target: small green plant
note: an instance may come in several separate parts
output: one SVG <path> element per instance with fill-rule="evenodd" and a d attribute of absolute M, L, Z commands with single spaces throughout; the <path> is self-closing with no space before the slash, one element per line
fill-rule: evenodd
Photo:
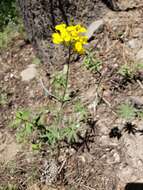
<path fill-rule="evenodd" d="M 118 72 L 118 73 L 124 77 L 128 78 L 132 78 L 134 74 L 134 72 L 132 68 L 127 65 L 125 65 L 121 66 L 121 67 Z"/>
<path fill-rule="evenodd" d="M 77 136 L 76 136 L 79 125 L 75 120 L 75 123 L 72 119 L 72 123 L 70 120 L 66 119 L 66 120 L 62 122 L 62 126 L 60 125 L 59 124 L 59 113 L 53 117 L 55 117 L 51 125 L 47 126 L 43 125 L 45 124 L 41 122 L 42 118 L 42 112 L 40 115 L 34 116 L 33 115 L 30 111 L 24 110 L 23 111 L 19 111 L 16 113 L 16 117 L 11 126 L 16 129 L 17 129 L 17 135 L 16 133 L 17 141 L 20 142 L 28 142 L 26 141 L 32 137 L 30 136 L 34 133 L 37 134 L 35 141 L 35 143 L 31 142 L 32 144 L 32 149 L 35 150 L 39 150 L 41 147 L 43 142 L 48 142 L 49 145 L 53 145 L 52 146 L 61 141 L 67 140 L 68 143 L 73 142 L 74 142 L 77 140 Z"/>
<path fill-rule="evenodd" d="M 40 129 L 40 131 L 42 127 L 40 123 L 41 116 L 41 112 L 38 116 L 33 116 L 29 110 L 23 110 L 21 111 L 17 111 L 15 119 L 12 123 L 11 126 L 12 127 L 19 130 L 17 130 L 16 138 L 17 136 L 17 141 L 20 142 L 26 141 L 28 137 L 32 134 L 32 132 L 38 129 Z"/>
<path fill-rule="evenodd" d="M 63 91 L 66 89 L 68 84 L 67 83 L 67 75 L 66 77 L 67 70 L 67 68 L 68 70 L 67 65 L 65 65 L 62 71 L 56 72 L 53 77 L 51 82 L 53 90 L 54 93 L 59 100 L 61 100 L 61 102 L 65 102 L 69 100 L 70 100 L 69 94 L 67 93 L 67 89 L 64 94 L 63 96 Z"/>
<path fill-rule="evenodd" d="M 73 143 L 78 141 L 77 132 L 79 130 L 80 124 L 78 123 L 73 122 L 68 124 L 70 125 L 66 127 L 63 129 L 64 138 L 66 138 L 68 142 L 69 143 Z"/>
<path fill-rule="evenodd" d="M 138 71 L 143 69 L 143 63 L 137 63 L 135 66 L 135 70 Z"/>
<path fill-rule="evenodd" d="M 82 120 L 86 118 L 88 114 L 87 110 L 83 104 L 79 101 L 77 101 L 74 106 L 74 109 L 75 113 L 78 113 L 79 119 Z"/>
<path fill-rule="evenodd" d="M 63 71 L 56 73 L 53 77 L 52 81 L 52 85 L 55 86 L 53 87 L 59 90 L 61 88 L 65 88 L 66 82 L 66 78 L 64 73 L 63 72 Z"/>
<path fill-rule="evenodd" d="M 129 65 L 128 64 L 122 65 L 119 70 L 118 73 L 124 77 L 127 78 L 133 79 L 133 78 L 136 74 L 137 72 L 143 69 L 143 64 L 141 63 L 133 63 Z"/>
<path fill-rule="evenodd" d="M 16 6 L 16 0 L 1 0 L 0 3 L 0 8 L 1 6 L 0 11 L 0 31 L 2 31 L 4 27 L 6 27 L 9 22 L 12 22 L 17 23 L 18 17 L 19 17 L 18 12 Z"/>
<path fill-rule="evenodd" d="M 0 32 L 0 49 L 6 49 L 8 46 L 12 41 L 12 40 L 20 34 L 23 35 L 24 38 L 25 33 L 24 35 L 23 23 L 22 25 L 21 21 L 18 22 L 20 23 L 16 25 L 16 24 L 12 22 L 8 22 L 10 23 L 5 27 L 3 31 Z"/>
<path fill-rule="evenodd" d="M 14 185 L 9 184 L 9 185 L 2 187 L 0 185 L 0 190 L 18 190 L 18 188 Z"/>
<path fill-rule="evenodd" d="M 38 65 L 41 64 L 41 60 L 37 57 L 34 57 L 32 61 L 32 64 Z"/>
<path fill-rule="evenodd" d="M 121 104 L 118 108 L 117 113 L 118 111 L 119 116 L 127 120 L 128 120 L 132 119 L 136 117 L 140 119 L 142 119 L 143 117 L 143 109 L 138 109 L 131 105 L 132 104 L 126 103 L 125 104 Z"/>
<path fill-rule="evenodd" d="M 102 68 L 102 62 L 101 61 L 96 59 L 94 54 L 92 53 L 94 52 L 88 51 L 87 50 L 86 55 L 83 61 L 83 65 L 89 70 L 93 72 L 100 72 L 100 71 Z"/>
<path fill-rule="evenodd" d="M 121 104 L 118 109 L 118 112 L 119 116 L 127 120 L 130 119 L 134 118 L 136 115 L 136 110 L 132 105 L 125 103 L 127 104 Z"/>
<path fill-rule="evenodd" d="M 7 104 L 8 98 L 7 100 L 7 95 L 5 93 L 1 93 L 0 98 L 0 106 L 2 106 L 6 104 Z"/>
<path fill-rule="evenodd" d="M 72 143 L 76 142 L 78 138 L 77 137 L 77 132 L 79 128 L 79 124 L 76 124 L 74 121 L 73 123 L 69 123 L 69 125 L 68 126 L 60 127 L 62 128 L 55 126 L 48 127 L 46 133 L 43 135 L 42 136 L 43 139 L 47 139 L 47 141 L 50 145 L 54 146 L 57 143 L 61 141 L 67 140 L 68 143 Z"/>

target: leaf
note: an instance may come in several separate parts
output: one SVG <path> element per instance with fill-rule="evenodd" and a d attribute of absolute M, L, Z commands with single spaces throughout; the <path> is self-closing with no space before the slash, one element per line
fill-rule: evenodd
<path fill-rule="evenodd" d="M 94 54 L 93 53 L 89 51 L 88 53 L 87 51 L 87 54 L 83 61 L 83 65 L 89 70 L 91 71 L 95 71 L 99 72 L 101 70 L 102 66 L 102 62 L 101 61 L 96 59 Z"/>
<path fill-rule="evenodd" d="M 36 151 L 34 150 L 40 150 L 41 146 L 41 143 L 37 143 L 39 144 L 32 144 L 32 150 Z"/>
<path fill-rule="evenodd" d="M 32 64 L 34 64 L 38 65 L 42 62 L 41 61 L 39 58 L 35 57 L 34 59 L 33 57 Z"/>
<path fill-rule="evenodd" d="M 127 120 L 132 118 L 135 117 L 136 113 L 136 109 L 132 106 L 128 104 L 123 104 L 119 106 L 118 113 L 122 118 L 127 119 Z"/>
<path fill-rule="evenodd" d="M 49 144 L 53 145 L 59 140 L 61 140 L 60 131 L 59 133 L 59 128 L 54 126 L 55 127 L 52 126 L 48 128 L 47 132 L 43 135 L 42 134 L 41 138 L 47 138 L 49 143 Z"/>
<path fill-rule="evenodd" d="M 20 111 L 16 112 L 16 118 L 17 118 L 21 119 L 20 118 L 23 120 L 28 120 L 30 116 L 30 111 L 26 110 L 22 111 Z"/>
<path fill-rule="evenodd" d="M 34 118 L 34 122 L 33 123 L 37 126 L 38 126 L 43 113 L 39 113 L 41 114 L 37 114 L 39 115 Z"/>
<path fill-rule="evenodd" d="M 74 110 L 75 112 L 80 114 L 80 119 L 82 119 L 87 116 L 87 110 L 84 105 L 81 105 L 83 104 L 79 101 L 77 102 L 76 103 L 74 107 Z"/>
<path fill-rule="evenodd" d="M 33 125 L 30 123 L 26 123 L 25 130 L 26 134 L 28 135 L 32 133 L 33 129 Z"/>
<path fill-rule="evenodd" d="M 13 120 L 9 126 L 10 126 L 10 127 L 15 129 L 18 128 L 21 122 L 21 119 L 16 118 L 14 121 Z"/>
<path fill-rule="evenodd" d="M 69 144 L 70 143 L 78 141 L 77 140 L 77 131 L 80 125 L 78 124 L 74 124 L 74 123 L 70 126 L 65 128 L 64 131 L 64 137 L 67 138 Z"/>
<path fill-rule="evenodd" d="M 133 72 L 130 67 L 126 64 L 126 65 L 121 66 L 121 67 L 118 72 L 119 74 L 125 77 L 131 77 L 132 79 Z"/>

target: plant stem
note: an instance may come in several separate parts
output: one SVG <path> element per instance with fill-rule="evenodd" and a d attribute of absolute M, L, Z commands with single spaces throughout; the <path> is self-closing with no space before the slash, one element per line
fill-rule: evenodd
<path fill-rule="evenodd" d="M 66 78 L 66 82 L 63 95 L 62 98 L 61 108 L 62 106 L 63 108 L 63 104 L 65 103 L 65 98 L 68 86 L 69 76 L 70 67 L 71 55 L 71 46 L 69 46 L 68 53 L 67 66 Z"/>
<path fill-rule="evenodd" d="M 66 101 L 65 102 L 65 98 L 68 86 L 69 76 L 70 67 L 71 55 L 71 46 L 69 46 L 68 53 L 68 57 L 66 65 L 67 63 L 66 81 L 65 86 L 61 101 L 61 104 L 58 116 L 58 124 L 59 126 L 62 125 L 63 116 L 62 118 L 63 112 L 63 106 Z"/>

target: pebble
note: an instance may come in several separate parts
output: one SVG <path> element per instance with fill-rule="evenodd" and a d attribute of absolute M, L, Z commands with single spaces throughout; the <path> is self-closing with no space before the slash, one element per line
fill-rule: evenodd
<path fill-rule="evenodd" d="M 20 74 L 22 78 L 22 81 L 29 81 L 35 78 L 37 74 L 37 71 L 35 67 L 37 67 L 33 64 L 32 64 L 27 67 L 29 68 L 27 68 L 20 73 L 22 74 Z"/>
<path fill-rule="evenodd" d="M 101 19 L 93 22 L 88 26 L 86 35 L 88 38 L 89 40 L 94 34 L 95 33 L 101 33 L 103 31 L 104 21 Z"/>
<path fill-rule="evenodd" d="M 142 61 L 143 63 L 143 48 L 141 48 L 136 55 L 136 60 L 141 62 Z"/>

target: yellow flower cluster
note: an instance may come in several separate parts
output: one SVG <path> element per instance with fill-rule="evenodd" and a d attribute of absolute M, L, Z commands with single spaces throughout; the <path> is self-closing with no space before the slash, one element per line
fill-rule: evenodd
<path fill-rule="evenodd" d="M 86 29 L 79 24 L 77 25 L 72 25 L 68 26 L 65 24 L 60 24 L 55 27 L 55 28 L 57 32 L 52 34 L 53 43 L 58 44 L 63 44 L 67 46 L 72 46 L 74 50 L 81 54 L 84 53 L 85 49 L 84 50 L 84 45 L 87 44 L 87 36 L 84 35 L 84 34 L 86 31 Z"/>

